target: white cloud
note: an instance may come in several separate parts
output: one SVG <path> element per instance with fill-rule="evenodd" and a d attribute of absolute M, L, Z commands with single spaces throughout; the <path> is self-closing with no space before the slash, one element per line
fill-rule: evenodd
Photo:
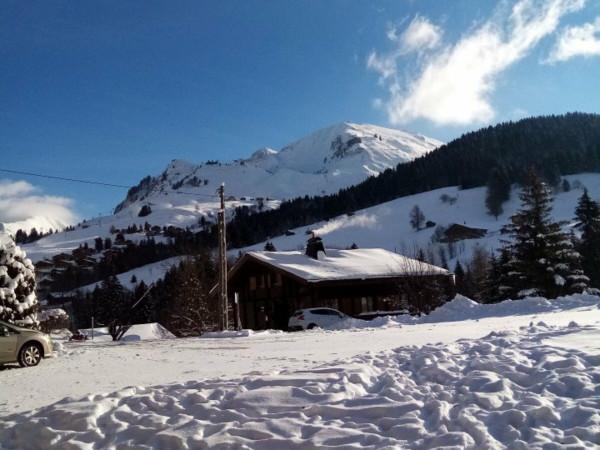
<path fill-rule="evenodd" d="M 429 21 L 428 19 L 421 16 L 416 16 L 402 33 L 398 34 L 398 30 L 396 26 L 390 26 L 387 31 L 387 38 L 395 44 L 395 50 L 385 55 L 379 55 L 373 51 L 369 56 L 367 62 L 368 67 L 376 71 L 380 74 L 382 83 L 387 79 L 395 76 L 397 71 L 397 59 L 401 56 L 416 52 L 421 53 L 433 49 L 439 45 L 442 35 L 442 29 Z"/>
<path fill-rule="evenodd" d="M 391 52 L 381 55 L 375 52 L 369 55 L 366 66 L 380 74 L 380 83 L 386 85 L 389 91 L 389 98 L 385 104 L 389 121 L 395 125 L 418 119 L 425 119 L 439 125 L 460 125 L 489 122 L 495 114 L 490 95 L 495 91 L 498 77 L 511 66 L 528 55 L 542 39 L 555 31 L 564 15 L 583 8 L 586 0 L 520 0 L 515 3 L 507 17 L 503 18 L 500 9 L 495 12 L 495 17 L 474 28 L 453 44 L 440 45 L 441 30 L 436 27 L 437 42 L 424 32 L 410 34 L 414 39 L 403 39 L 415 21 L 394 41 L 396 46 Z M 398 72 L 399 63 L 409 48 L 419 49 L 423 54 L 416 60 L 417 68 L 416 74 L 406 80 L 401 78 Z M 414 48 L 407 43 L 414 43 Z"/>
<path fill-rule="evenodd" d="M 45 195 L 36 187 L 25 181 L 0 180 L 0 223 L 4 223 L 9 231 L 14 232 L 20 228 L 28 230 L 33 227 L 44 230 L 51 228 L 57 229 L 77 221 L 77 217 L 73 210 L 73 201 L 68 198 L 56 196 Z"/>
<path fill-rule="evenodd" d="M 438 46 L 441 40 L 443 30 L 438 26 L 429 21 L 426 17 L 416 16 L 399 36 L 395 27 L 388 29 L 387 38 L 399 44 L 399 51 L 403 54 L 433 49 Z"/>
<path fill-rule="evenodd" d="M 547 61 L 548 63 L 562 62 L 578 56 L 588 57 L 600 55 L 600 17 L 597 17 L 594 22 L 587 23 L 579 26 L 568 27 L 561 32 L 553 48 Z"/>

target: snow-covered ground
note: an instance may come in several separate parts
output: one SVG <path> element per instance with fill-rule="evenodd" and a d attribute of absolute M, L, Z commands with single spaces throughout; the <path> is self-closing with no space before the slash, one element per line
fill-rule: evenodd
<path fill-rule="evenodd" d="M 404 197 L 356 212 L 350 216 L 345 215 L 326 221 L 295 229 L 293 236 L 281 236 L 270 239 L 278 251 L 295 250 L 304 247 L 306 240 L 305 230 L 312 230 L 322 238 L 326 247 L 347 248 L 355 242 L 360 248 L 375 247 L 395 251 L 410 257 L 415 255 L 418 248 L 431 249 L 439 265 L 439 246 L 445 248 L 449 263 L 454 263 L 458 258 L 463 263 L 470 261 L 472 248 L 477 244 L 488 250 L 500 247 L 500 240 L 507 237 L 501 235 L 500 230 L 520 207 L 519 190 L 514 186 L 510 200 L 503 205 L 504 212 L 496 219 L 486 212 L 485 203 L 486 187 L 462 190 L 457 187 L 449 187 Z M 449 257 L 447 244 L 432 244 L 432 238 L 436 227 L 414 231 L 409 222 L 409 214 L 414 205 L 418 205 L 428 219 L 444 227 L 454 224 L 489 230 L 484 238 L 459 241 L 455 246 L 456 257 Z M 564 177 L 575 187 L 570 192 L 556 192 L 554 200 L 553 218 L 558 221 L 567 221 L 567 227 L 574 225 L 574 212 L 577 202 L 583 191 L 583 187 L 587 188 L 593 199 L 600 200 L 600 173 L 583 173 Z M 265 241 L 249 247 L 243 250 L 263 250 Z M 444 202 L 441 197 L 445 195 L 454 200 Z"/>
<path fill-rule="evenodd" d="M 394 321 L 372 323 L 373 327 L 291 333 L 240 333 L 240 337 L 175 339 L 120 343 L 65 344 L 61 355 L 30 369 L 6 369 L 0 373 L 0 445 L 5 449 L 93 448 L 189 448 L 431 448 L 451 445 L 455 448 L 596 448 L 600 443 L 600 340 L 590 341 L 600 334 L 600 298 L 589 296 L 572 296 L 550 302 L 538 298 L 498 305 L 477 305 L 460 297 L 427 318 L 404 324 Z M 60 400 L 67 395 L 71 397 L 32 412 L 25 412 Z"/>

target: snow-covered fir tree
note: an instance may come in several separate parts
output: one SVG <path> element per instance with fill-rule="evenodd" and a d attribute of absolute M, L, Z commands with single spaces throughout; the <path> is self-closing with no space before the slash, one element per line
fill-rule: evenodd
<path fill-rule="evenodd" d="M 0 231 L 0 320 L 9 322 L 24 321 L 33 325 L 38 325 L 36 313 L 38 304 L 35 292 L 35 283 L 34 266 L 25 254 L 9 235 Z"/>
<path fill-rule="evenodd" d="M 530 171 L 524 184 L 520 196 L 522 207 L 516 214 L 512 216 L 508 225 L 504 227 L 503 232 L 509 234 L 512 239 L 504 244 L 510 256 L 502 290 L 505 297 L 521 298 L 526 296 L 537 295 L 553 298 L 565 294 L 583 291 L 587 287 L 588 279 L 581 268 L 581 258 L 568 235 L 561 230 L 561 224 L 553 221 L 550 216 L 553 201 L 550 188 L 534 173 Z"/>
<path fill-rule="evenodd" d="M 581 232 L 581 236 L 577 243 L 576 248 L 582 256 L 582 266 L 586 274 L 590 279 L 590 285 L 596 288 L 600 288 L 600 204 L 590 198 L 587 190 L 586 189 L 580 198 L 575 212 L 578 223 L 577 227 Z"/>
<path fill-rule="evenodd" d="M 491 261 L 491 265 L 488 283 L 490 287 L 488 301 L 493 303 L 502 301 L 510 296 L 511 291 L 509 279 L 511 255 L 508 248 L 504 247 L 499 253 L 498 258 L 494 255 Z"/>

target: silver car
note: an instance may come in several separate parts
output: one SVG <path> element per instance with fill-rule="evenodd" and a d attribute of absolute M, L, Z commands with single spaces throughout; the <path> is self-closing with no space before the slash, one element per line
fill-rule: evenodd
<path fill-rule="evenodd" d="M 52 355 L 52 342 L 50 336 L 44 333 L 38 331 L 20 327 L 0 321 L 0 364 L 7 363 L 18 362 L 22 367 L 35 366 L 44 358 Z"/>
<path fill-rule="evenodd" d="M 346 319 L 350 317 L 335 309 L 324 307 L 318 307 L 316 308 L 308 308 L 295 311 L 288 321 L 288 331 L 295 331 L 327 327 Z"/>

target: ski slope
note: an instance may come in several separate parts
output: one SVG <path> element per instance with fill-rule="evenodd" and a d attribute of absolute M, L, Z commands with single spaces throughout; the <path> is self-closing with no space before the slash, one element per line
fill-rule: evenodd
<path fill-rule="evenodd" d="M 418 205 L 428 220 L 445 227 L 456 223 L 470 227 L 487 229 L 488 232 L 484 238 L 464 240 L 455 245 L 455 258 L 448 257 L 449 268 L 453 268 L 456 261 L 469 262 L 473 248 L 478 245 L 488 250 L 499 248 L 506 237 L 501 235 L 500 230 L 521 206 L 518 187 L 514 186 L 509 201 L 504 204 L 504 212 L 496 219 L 486 212 L 485 203 L 486 187 L 462 190 L 457 187 L 449 187 L 404 197 L 356 212 L 351 216 L 346 215 L 292 230 L 296 234 L 292 236 L 281 236 L 270 239 L 278 251 L 298 250 L 304 247 L 306 240 L 306 230 L 312 230 L 323 239 L 326 248 L 348 248 L 355 242 L 359 248 L 376 247 L 398 252 L 406 256 L 415 256 L 419 248 L 431 251 L 436 263 L 440 265 L 439 249 L 443 248 L 448 255 L 448 245 L 432 242 L 435 227 L 416 231 L 411 228 L 409 221 L 409 214 L 414 205 Z M 558 221 L 566 221 L 565 229 L 570 229 L 574 223 L 574 212 L 577 202 L 583 191 L 583 187 L 587 188 L 593 199 L 600 200 L 600 173 L 583 173 L 564 177 L 574 186 L 581 186 L 568 192 L 556 192 L 554 200 L 553 218 Z M 243 249 L 243 251 L 263 250 L 265 241 Z M 441 201 L 443 195 L 456 199 L 454 203 Z"/>

